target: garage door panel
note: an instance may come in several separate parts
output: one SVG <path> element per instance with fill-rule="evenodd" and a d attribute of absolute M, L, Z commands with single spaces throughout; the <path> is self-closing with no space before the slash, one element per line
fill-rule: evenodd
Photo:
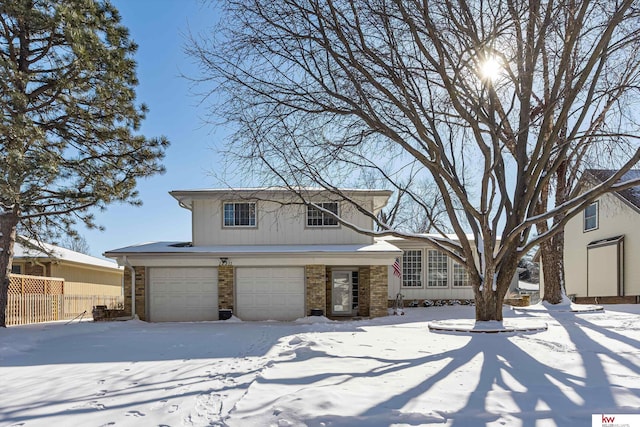
<path fill-rule="evenodd" d="M 155 322 L 168 321 L 197 321 L 218 320 L 218 294 L 217 269 L 204 267 L 190 268 L 181 267 L 177 268 L 161 267 L 149 268 L 150 320 Z"/>
<path fill-rule="evenodd" d="M 292 320 L 304 316 L 304 268 L 273 268 L 237 268 L 236 273 L 236 311 L 239 318 L 246 320 Z"/>

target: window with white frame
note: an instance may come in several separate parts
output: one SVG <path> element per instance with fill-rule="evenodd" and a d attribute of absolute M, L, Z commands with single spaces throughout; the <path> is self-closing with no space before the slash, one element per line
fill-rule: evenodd
<path fill-rule="evenodd" d="M 406 250 L 402 258 L 402 287 L 422 287 L 422 250 Z"/>
<path fill-rule="evenodd" d="M 452 270 L 453 275 L 453 279 L 452 286 L 455 287 L 466 287 L 470 286 L 469 283 L 469 276 L 467 270 L 465 266 L 457 262 L 452 260 L 453 272 Z"/>
<path fill-rule="evenodd" d="M 224 227 L 256 227 L 256 202 L 242 202 L 240 203 L 224 203 Z"/>
<path fill-rule="evenodd" d="M 427 287 L 448 287 L 448 259 L 447 255 L 440 251 L 431 249 L 427 251 Z"/>
<path fill-rule="evenodd" d="M 598 202 L 594 202 L 588 206 L 584 211 L 584 230 L 585 232 L 593 230 L 598 228 Z"/>
<path fill-rule="evenodd" d="M 338 221 L 334 216 L 319 209 L 314 206 L 307 206 L 307 226 L 311 227 L 315 227 L 338 226 Z M 314 203 L 318 206 L 331 212 L 336 215 L 338 215 L 338 202 L 326 202 L 324 203 Z"/>

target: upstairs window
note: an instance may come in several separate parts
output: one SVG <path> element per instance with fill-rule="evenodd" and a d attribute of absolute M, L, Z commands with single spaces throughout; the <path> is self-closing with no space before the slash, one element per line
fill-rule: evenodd
<path fill-rule="evenodd" d="M 224 203 L 224 227 L 256 227 L 256 203 Z"/>
<path fill-rule="evenodd" d="M 402 287 L 422 287 L 422 250 L 406 250 L 402 258 Z"/>
<path fill-rule="evenodd" d="M 313 206 L 307 206 L 307 226 L 311 227 L 315 227 L 338 226 L 338 220 L 330 214 L 324 212 L 317 208 Z M 319 206 L 337 215 L 338 215 L 338 202 L 326 202 L 324 203 L 315 203 Z"/>
<path fill-rule="evenodd" d="M 584 210 L 584 232 L 590 231 L 598 228 L 598 202 L 595 202 L 590 205 Z"/>

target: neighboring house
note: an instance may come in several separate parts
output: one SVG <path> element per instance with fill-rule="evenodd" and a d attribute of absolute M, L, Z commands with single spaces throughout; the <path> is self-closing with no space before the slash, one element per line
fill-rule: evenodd
<path fill-rule="evenodd" d="M 352 317 L 360 316 L 375 317 L 387 315 L 388 269 L 403 252 L 390 243 L 357 232 L 340 224 L 331 216 L 316 208 L 303 205 L 286 189 L 264 188 L 260 189 L 221 189 L 174 191 L 170 193 L 180 205 L 192 212 L 192 238 L 190 242 L 158 242 L 126 247 L 105 252 L 105 256 L 115 258 L 125 269 L 125 310 L 149 321 L 195 321 L 216 320 L 229 309 L 242 320 L 290 320 L 313 314 Z M 373 220 L 346 203 L 339 201 L 323 190 L 307 189 L 306 193 L 312 202 L 338 215 L 348 222 L 363 229 L 373 229 Z M 345 194 L 369 211 L 376 213 L 386 205 L 392 192 L 383 190 L 342 190 Z"/>
<path fill-rule="evenodd" d="M 582 297 L 600 297 L 600 302 L 636 302 L 640 293 L 640 185 L 629 189 L 603 195 L 581 212 L 566 223 L 564 234 L 564 258 L 566 289 L 567 295 L 575 295 L 578 299 Z M 586 170 L 579 184 L 579 189 L 585 189 L 602 182 L 612 176 L 615 171 L 609 170 Z M 640 170 L 631 170 L 622 177 L 621 181 L 640 178 Z"/>
<path fill-rule="evenodd" d="M 394 237 L 388 237 L 383 239 L 404 251 L 398 262 L 401 274 L 395 274 L 392 268 L 388 275 L 389 287 L 389 299 L 393 301 L 398 293 L 402 294 L 406 305 L 416 301 L 421 304 L 425 300 L 473 300 L 475 296 L 465 267 L 448 256 L 434 246 L 422 241 L 415 241 Z M 518 278 L 515 274 L 511 287 L 515 290 L 518 284 Z M 449 239 L 457 241 L 456 235 L 449 235 Z M 473 236 L 467 235 L 468 239 L 473 242 Z M 440 238 L 440 235 L 433 235 L 434 238 Z"/>
<path fill-rule="evenodd" d="M 111 261 L 94 257 L 53 245 L 44 243 L 37 244 L 33 241 L 29 246 L 24 238 L 19 238 L 14 245 L 14 254 L 12 268 L 12 273 L 16 274 L 60 278 L 64 279 L 63 294 L 68 295 L 91 295 L 118 296 L 122 295 L 122 289 L 123 269 Z"/>

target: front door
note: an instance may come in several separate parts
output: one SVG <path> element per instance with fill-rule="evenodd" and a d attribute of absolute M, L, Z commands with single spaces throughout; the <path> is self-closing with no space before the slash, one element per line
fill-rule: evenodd
<path fill-rule="evenodd" d="M 352 271 L 332 271 L 332 315 L 352 315 Z"/>

